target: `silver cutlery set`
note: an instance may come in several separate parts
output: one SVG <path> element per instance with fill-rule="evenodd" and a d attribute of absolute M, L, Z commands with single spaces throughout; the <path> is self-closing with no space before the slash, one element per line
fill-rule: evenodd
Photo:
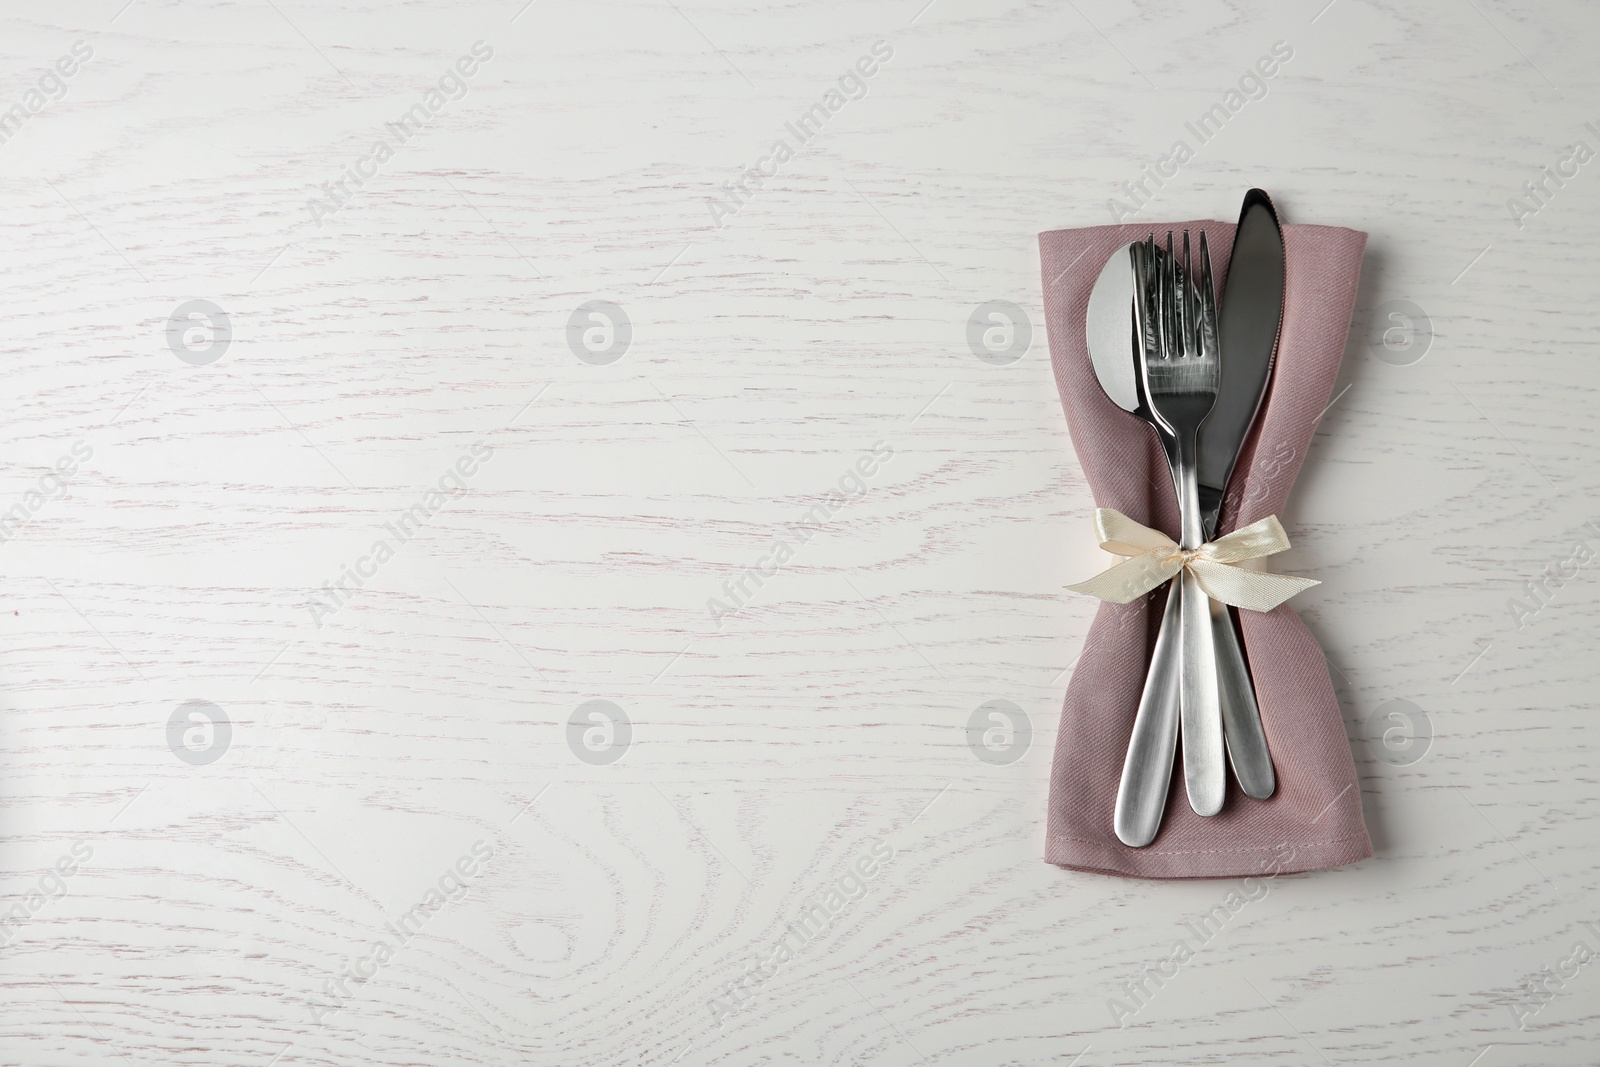
<path fill-rule="evenodd" d="M 1109 400 L 1154 428 L 1168 461 L 1181 518 L 1180 549 L 1193 551 L 1213 537 L 1235 462 L 1255 420 L 1272 371 L 1281 321 L 1285 280 L 1283 243 L 1278 219 L 1267 193 L 1253 188 L 1245 198 L 1218 310 L 1206 234 L 1183 232 L 1176 249 L 1170 231 L 1162 248 L 1152 237 L 1118 249 L 1103 268 L 1090 297 L 1086 336 L 1096 377 Z M 1160 829 L 1180 735 L 1187 797 L 1193 812 L 1215 816 L 1225 804 L 1227 764 L 1245 796 L 1263 800 L 1275 793 L 1276 780 L 1250 675 L 1230 607 L 1209 598 L 1187 568 L 1172 579 L 1126 756 L 1113 819 L 1117 837 L 1132 848 L 1150 845 Z"/>

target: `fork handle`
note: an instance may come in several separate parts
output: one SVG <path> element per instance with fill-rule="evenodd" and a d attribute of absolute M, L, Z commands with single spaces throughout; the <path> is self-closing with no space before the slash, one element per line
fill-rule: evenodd
<path fill-rule="evenodd" d="M 1219 687 L 1216 645 L 1209 600 L 1193 573 L 1186 568 L 1180 574 L 1182 589 L 1180 640 L 1180 708 L 1186 788 L 1191 808 L 1202 817 L 1218 814 L 1224 804 L 1226 779 L 1221 693 Z M 1192 430 L 1177 439 L 1179 501 L 1182 524 L 1182 547 L 1189 550 L 1201 546 L 1203 535 L 1197 480 L 1196 437 Z"/>
<path fill-rule="evenodd" d="M 1180 719 L 1180 643 L 1182 582 L 1172 581 L 1152 655 L 1150 666 L 1135 718 L 1116 801 L 1114 827 L 1119 840 L 1131 847 L 1144 847 L 1154 840 L 1162 821 L 1169 791 Z M 1229 607 L 1207 597 L 1216 654 L 1218 691 L 1227 759 L 1244 794 L 1256 800 L 1268 799 L 1276 790 L 1275 771 L 1265 738 L 1251 680 Z M 1196 773 L 1186 766 L 1186 780 L 1192 782 Z M 1201 728 L 1190 722 L 1190 737 Z"/>
<path fill-rule="evenodd" d="M 1182 574 L 1180 685 L 1180 704 L 1186 789 L 1191 808 L 1201 816 L 1216 815 L 1223 806 L 1226 782 L 1223 726 L 1214 637 L 1208 598 L 1193 574 L 1186 570 Z"/>

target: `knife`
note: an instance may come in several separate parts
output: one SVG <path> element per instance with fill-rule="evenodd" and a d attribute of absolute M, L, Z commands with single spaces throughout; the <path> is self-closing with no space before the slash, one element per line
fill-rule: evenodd
<path fill-rule="evenodd" d="M 1244 199 L 1222 295 L 1219 322 L 1222 373 L 1216 404 L 1200 431 L 1198 460 L 1200 501 L 1206 538 L 1213 538 L 1228 484 L 1241 449 L 1255 421 L 1273 368 L 1281 326 L 1285 280 L 1285 259 L 1280 222 L 1267 192 L 1252 188 Z M 1275 790 L 1275 773 L 1261 723 L 1259 708 L 1229 606 L 1211 601 L 1212 622 L 1219 663 L 1219 683 L 1228 756 L 1243 793 L 1255 799 L 1267 799 Z"/>

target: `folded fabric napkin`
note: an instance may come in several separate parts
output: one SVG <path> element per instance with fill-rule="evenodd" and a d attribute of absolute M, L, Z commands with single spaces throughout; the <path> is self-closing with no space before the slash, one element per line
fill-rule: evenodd
<path fill-rule="evenodd" d="M 1203 819 L 1187 803 L 1179 751 L 1160 834 L 1147 848 L 1128 848 L 1114 835 L 1113 814 L 1123 764 L 1165 596 L 1163 589 L 1126 605 L 1101 602 L 1067 690 L 1055 751 L 1049 803 L 1047 861 L 1067 868 L 1145 878 L 1205 878 L 1312 870 L 1352 863 L 1372 855 L 1355 768 L 1324 652 L 1288 603 L 1267 612 L 1237 611 L 1278 784 L 1275 795 L 1262 802 L 1245 797 L 1231 778 L 1223 812 Z M 1090 290 L 1114 249 L 1156 231 L 1206 231 L 1216 279 L 1225 277 L 1235 226 L 1223 222 L 1199 221 L 1175 224 L 1102 226 L 1040 234 L 1044 303 L 1052 361 L 1074 446 L 1096 502 L 1176 538 L 1179 517 L 1166 462 L 1152 428 L 1112 404 L 1098 384 L 1087 351 L 1085 320 Z M 1239 457 L 1217 529 L 1218 536 L 1282 511 L 1332 389 L 1345 346 L 1366 234 L 1337 226 L 1285 225 L 1286 285 L 1282 331 L 1275 367 L 1257 424 Z M 1078 521 L 1093 519 L 1087 507 Z"/>

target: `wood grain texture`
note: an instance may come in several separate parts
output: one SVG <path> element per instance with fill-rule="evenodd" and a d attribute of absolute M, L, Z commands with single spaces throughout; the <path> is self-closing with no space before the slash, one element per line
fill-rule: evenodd
<path fill-rule="evenodd" d="M 1600 562 L 1578 570 L 1528 619 L 1508 606 L 1600 518 L 1594 469 L 1600 162 L 1585 166 L 1518 227 L 1505 201 L 1592 130 L 1600 20 L 1579 3 L 1098 5 L 511 0 L 465 3 L 75 1 L 0 14 L 0 113 L 82 40 L 94 55 L 0 145 L 6 394 L 0 413 L 0 508 L 26 512 L 0 550 L 0 1064 L 774 1064 L 899 1065 L 1390 1063 L 1487 1067 L 1594 1063 L 1600 962 L 1587 963 L 1538 1006 L 1527 984 L 1583 942 L 1599 951 L 1594 669 Z M 1270 188 L 1286 217 L 1372 233 L 1346 365 L 1285 520 L 1296 545 L 1277 565 L 1325 581 L 1298 602 L 1334 663 L 1378 855 L 1352 870 L 1277 879 L 1124 1020 L 1111 1005 L 1237 885 L 1136 883 L 1062 872 L 1041 862 L 1055 717 L 1094 606 L 1063 589 L 1101 564 L 1047 360 L 1035 233 L 1112 221 L 1108 203 L 1279 40 L 1295 55 L 1136 217 L 1233 217 L 1248 185 Z M 720 227 L 707 204 L 881 40 L 894 56 Z M 307 207 L 480 40 L 494 55 L 320 227 Z M 721 627 L 707 609 L 877 445 L 893 454 Z M 991 299 L 1020 305 L 1035 331 L 1025 357 L 993 367 L 968 348 L 967 319 Z M 634 332 L 621 360 L 593 366 L 568 348 L 568 318 L 591 299 L 620 304 Z M 168 317 L 197 298 L 225 310 L 233 338 L 217 362 L 191 366 L 168 347 Z M 1000 698 L 1024 710 L 1032 743 L 1015 763 L 983 763 L 967 745 L 973 709 Z M 625 710 L 632 740 L 615 763 L 583 762 L 569 742 L 574 709 L 600 698 Z M 1367 340 L 1391 300 L 1423 308 L 1432 338 L 1420 362 L 1385 363 Z M 212 763 L 179 759 L 168 720 L 192 699 L 220 707 L 232 736 Z M 491 455 L 403 541 L 386 532 L 477 444 Z M 317 591 L 388 538 L 394 554 L 331 616 L 312 610 Z M 762 961 L 843 878 L 849 899 L 778 967 Z M 1385 748 L 1383 710 L 1398 698 L 1426 715 L 1427 746 Z M 454 898 L 402 938 L 386 932 L 444 884 Z M 894 852 L 856 892 L 851 872 L 876 841 Z M 43 478 L 78 445 L 92 453 L 59 482 Z M 719 1015 L 729 984 L 744 980 L 748 1005 Z M 391 944 L 367 981 L 336 983 Z M 492 858 L 452 875 L 479 841 Z"/>

